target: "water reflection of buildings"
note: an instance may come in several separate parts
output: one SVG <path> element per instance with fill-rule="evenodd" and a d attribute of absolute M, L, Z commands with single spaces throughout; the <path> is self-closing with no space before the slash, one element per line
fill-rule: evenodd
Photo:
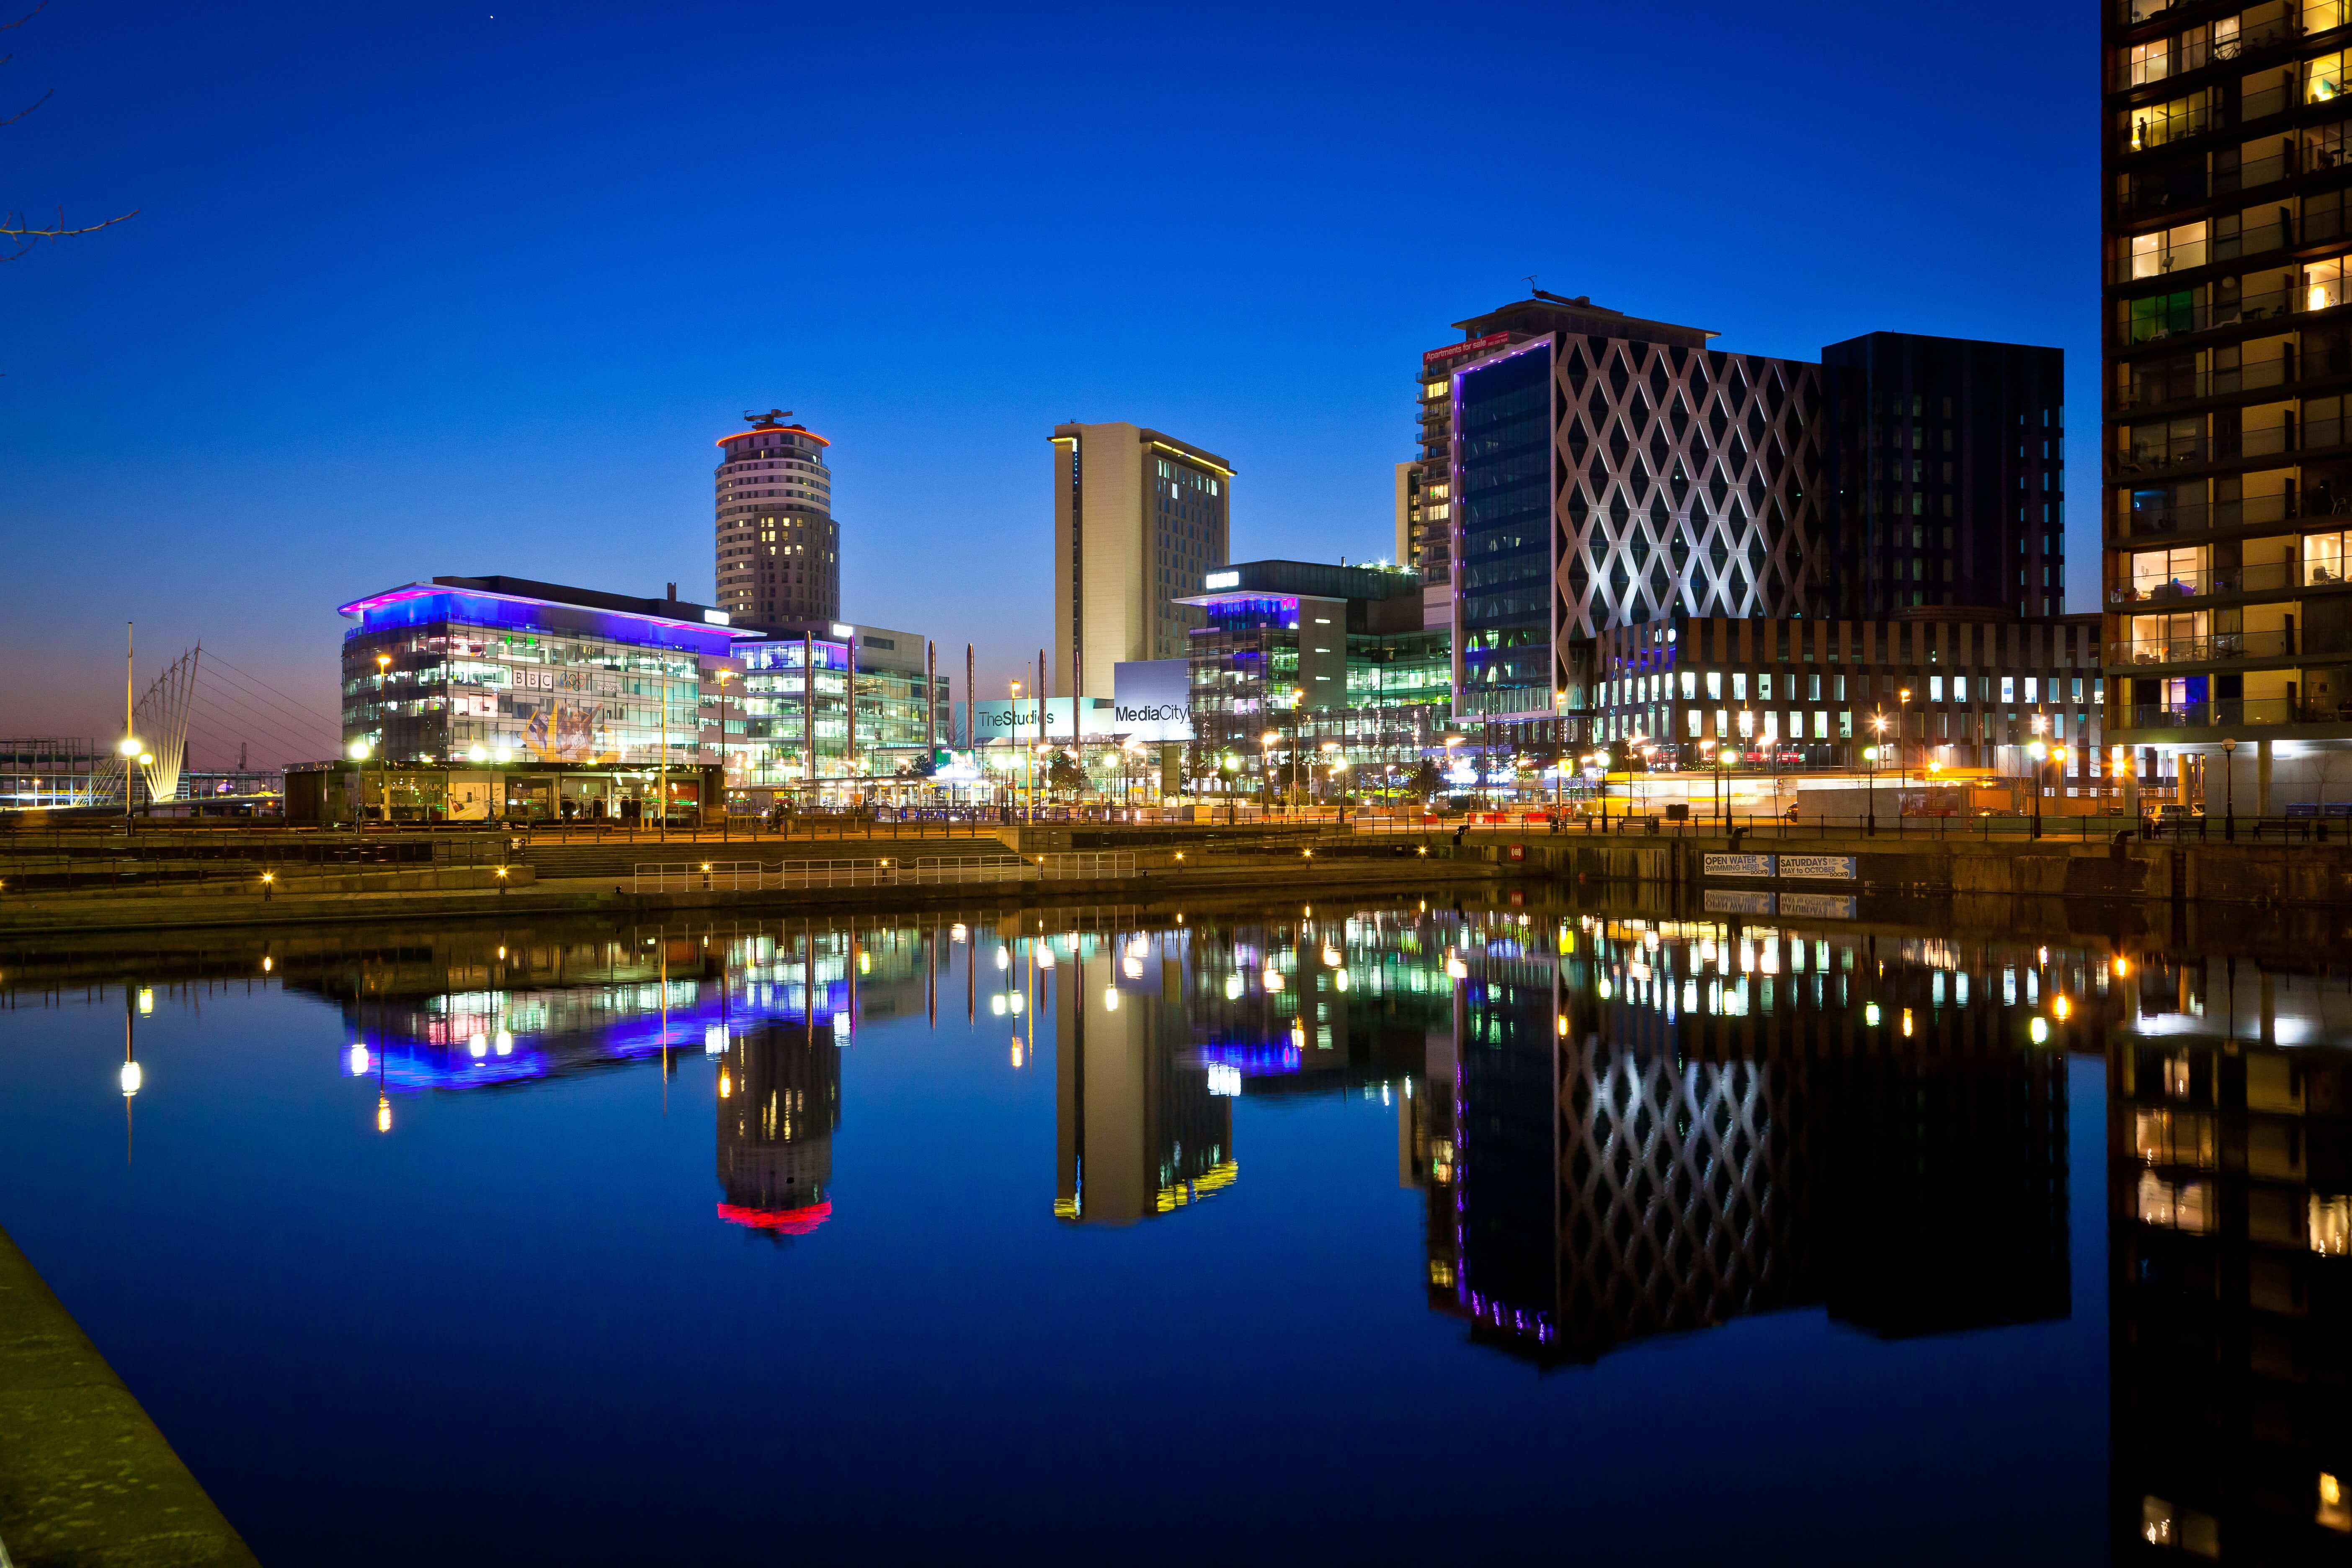
<path fill-rule="evenodd" d="M 717 1172 L 724 1195 L 717 1213 L 728 1222 L 780 1234 L 806 1234 L 829 1217 L 834 1136 L 840 1121 L 840 1049 L 831 1028 L 819 1028 L 814 1016 L 803 1022 L 761 1022 L 737 1035 L 727 1044 L 717 1086 Z"/>
<path fill-rule="evenodd" d="M 1034 940 L 1024 950 L 1057 952 L 1057 1215 L 1074 1221 L 1117 1225 L 1184 1207 L 1231 1184 L 1238 1171 L 1233 1147 L 1233 1102 L 1239 1098 L 1343 1093 L 1411 1100 L 1424 1068 L 1433 1019 L 1451 1018 L 1452 987 L 1422 917 L 1344 910 L 1320 920 L 1304 907 L 1297 920 Z M 1400 1166 L 1417 1175 L 1428 1164 L 1427 1131 L 1408 1110 L 1400 1117 Z"/>
<path fill-rule="evenodd" d="M 446 932 L 330 967 L 289 987 L 319 991 L 341 1004 L 351 1038 L 342 1065 L 347 1075 L 376 1079 L 392 1092 L 477 1091 L 658 1059 L 667 1070 L 696 1056 L 716 1059 L 718 1215 L 728 1222 L 779 1235 L 809 1232 L 831 1215 L 832 1140 L 840 1118 L 840 1048 L 866 1021 L 924 1011 L 935 983 L 936 933 L 911 926 L 795 924 L 769 928 L 646 929 L 560 937 Z"/>
<path fill-rule="evenodd" d="M 2120 1560 L 2188 1555 L 2260 1563 L 2340 1562 L 2352 1553 L 2352 1414 L 2345 1401 L 2352 1363 L 2344 1333 L 2352 1303 L 2352 1053 L 2337 1043 L 2352 1037 L 2352 994 L 2320 979 L 2222 959 L 2144 954 L 2127 980 L 2129 1016 L 2119 1021 L 2109 1055 L 2110 1227 L 2115 1518 Z"/>
<path fill-rule="evenodd" d="M 1469 1318 L 1475 1336 L 1546 1363 L 1591 1360 L 1630 1340 L 1709 1327 L 1738 1316 L 1808 1305 L 1882 1336 L 1944 1331 L 2064 1315 L 2068 1306 L 2064 1065 L 2032 1026 L 2068 983 L 2093 991 L 2105 968 L 2075 953 L 1975 952 L 1916 942 L 1880 955 L 1867 939 L 1733 926 L 1591 922 L 1552 932 L 1508 916 L 1461 933 L 1449 1248 L 1433 1188 L 1431 1281 L 1454 1279 L 1450 1309 Z"/>
<path fill-rule="evenodd" d="M 1194 1058 L 1184 1002 L 1186 932 L 1072 938 L 1054 988 L 1056 1014 L 1057 1179 L 1055 1213 L 1067 1221 L 1120 1226 L 1187 1205 L 1230 1185 L 1238 1172 L 1233 1151 L 1232 1100 L 1208 1064 Z"/>

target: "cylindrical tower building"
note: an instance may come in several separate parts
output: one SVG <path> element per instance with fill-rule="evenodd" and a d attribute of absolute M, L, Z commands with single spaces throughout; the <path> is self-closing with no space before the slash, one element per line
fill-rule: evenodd
<path fill-rule="evenodd" d="M 791 412 L 774 408 L 763 415 L 745 415 L 750 428 L 719 438 L 723 458 L 716 472 L 716 603 L 738 626 L 775 626 L 838 619 L 840 613 L 838 534 L 831 511 L 830 472 L 822 457 L 830 442 L 799 425 L 784 423 Z"/>

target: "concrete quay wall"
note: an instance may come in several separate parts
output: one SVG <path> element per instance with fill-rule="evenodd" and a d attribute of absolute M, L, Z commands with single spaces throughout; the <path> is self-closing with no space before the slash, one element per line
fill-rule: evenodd
<path fill-rule="evenodd" d="M 1592 844 L 1566 836 L 1501 842 L 1472 840 L 1471 852 L 1508 864 L 1516 845 L 1523 865 L 1581 881 L 1675 883 L 1692 888 L 1764 888 L 1820 892 L 1899 891 L 1957 895 L 2033 896 L 2266 905 L 2352 906 L 2352 845 L 2133 841 L 2119 847 L 2097 842 L 1843 837 L 1625 837 Z M 1787 875 L 1777 868 L 1782 856 L 1852 863 L 1852 877 Z M 1748 875 L 1707 857 L 1769 857 L 1776 869 Z"/>
<path fill-rule="evenodd" d="M 0 1233 L 0 1542 L 18 1568 L 55 1564 L 172 1564 L 200 1568 L 250 1568 L 257 1561 L 120 1379 L 6 1235 Z"/>

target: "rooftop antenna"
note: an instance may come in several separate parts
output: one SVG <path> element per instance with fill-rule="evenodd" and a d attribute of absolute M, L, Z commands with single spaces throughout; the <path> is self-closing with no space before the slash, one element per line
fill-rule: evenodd
<path fill-rule="evenodd" d="M 1524 280 L 1529 285 L 1531 295 L 1540 292 L 1537 288 L 1537 275 L 1526 275 Z"/>

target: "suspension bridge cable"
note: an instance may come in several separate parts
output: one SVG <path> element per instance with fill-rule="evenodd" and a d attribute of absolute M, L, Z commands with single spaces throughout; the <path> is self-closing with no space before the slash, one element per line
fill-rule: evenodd
<path fill-rule="evenodd" d="M 214 700 L 236 702 L 259 717 L 266 716 L 287 730 L 302 734 L 332 732 L 340 736 L 340 724 L 330 729 L 322 720 L 285 710 L 281 705 L 267 705 L 266 698 L 231 684 L 217 682 L 202 689 Z"/>
<path fill-rule="evenodd" d="M 279 721 L 261 714 L 234 711 L 225 705 L 216 694 L 205 693 L 206 717 L 248 740 L 257 736 L 269 740 L 276 745 L 289 747 L 298 753 L 317 750 L 316 739 L 289 733 Z"/>
<path fill-rule="evenodd" d="M 241 677 L 247 681 L 280 699 L 284 704 L 299 709 L 310 716 L 332 724 L 340 729 L 341 716 L 313 708 L 215 653 L 211 656 L 212 661 Z"/>
<path fill-rule="evenodd" d="M 258 702 L 278 710 L 289 718 L 305 725 L 315 724 L 331 725 L 340 733 L 341 719 L 329 719 L 316 710 L 282 700 L 274 694 L 271 688 L 229 672 L 222 677 L 227 689 L 240 690 Z"/>

